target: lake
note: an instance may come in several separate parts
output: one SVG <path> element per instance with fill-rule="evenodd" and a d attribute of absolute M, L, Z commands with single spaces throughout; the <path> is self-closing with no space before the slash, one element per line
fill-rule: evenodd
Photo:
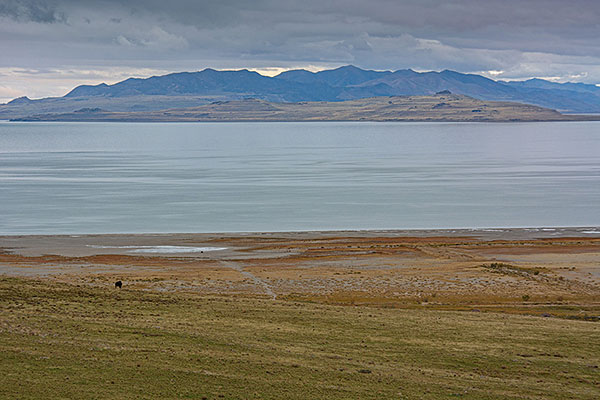
<path fill-rule="evenodd" d="M 322 123 L 20 123 L 0 122 L 0 234 L 43 234 L 278 231 L 301 230 L 600 226 L 600 122 L 500 123 Z"/>

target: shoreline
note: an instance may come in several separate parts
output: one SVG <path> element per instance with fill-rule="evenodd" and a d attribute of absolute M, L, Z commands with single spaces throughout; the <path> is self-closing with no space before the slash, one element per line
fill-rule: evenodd
<path fill-rule="evenodd" d="M 120 120 L 96 119 L 83 119 L 79 120 L 73 119 L 68 120 L 50 119 L 10 119 L 0 120 L 3 123 L 72 123 L 101 123 L 148 124 L 152 123 L 161 124 L 214 124 L 234 123 L 238 124 L 257 123 L 323 123 L 374 123 L 431 124 L 506 124 L 516 123 L 518 124 L 535 123 L 557 123 L 561 122 L 565 123 L 584 122 L 600 122 L 600 114 L 592 114 L 588 115 L 580 114 L 561 114 L 567 117 L 575 117 L 577 118 L 557 119 L 546 119 L 532 120 L 522 119 L 500 120 L 464 120 L 442 119 L 430 119 L 426 120 L 418 119 L 390 119 L 384 120 L 372 119 L 350 120 L 352 119 L 330 120 L 301 120 L 285 119 L 279 120 L 267 119 L 261 120 L 257 119 L 249 120 L 240 119 L 224 120 L 144 120 L 124 119 Z"/>
<path fill-rule="evenodd" d="M 50 122 L 69 123 L 102 123 L 106 122 L 111 123 L 140 123 L 144 124 L 153 123 L 169 124 L 176 123 L 198 124 L 207 123 L 316 123 L 328 122 L 335 123 L 353 122 L 364 123 L 467 123 L 471 124 L 480 123 L 504 124 L 511 123 L 582 122 L 596 122 L 600 121 L 600 115 L 596 114 L 585 115 L 581 114 L 561 114 L 561 118 L 554 118 L 526 119 L 516 118 L 499 120 L 493 119 L 479 119 L 475 120 L 461 119 L 432 118 L 422 119 L 418 118 L 394 119 L 245 119 L 241 118 L 223 119 L 174 120 L 158 119 L 142 119 L 128 118 L 118 119 L 86 118 L 78 119 L 74 118 L 68 119 L 51 118 L 45 119 L 41 117 L 34 116 L 30 117 L 22 117 L 0 121 L 13 123 L 24 122 L 41 122 L 46 123 Z"/>
<path fill-rule="evenodd" d="M 125 232 L 89 233 L 81 232 L 49 234 L 45 233 L 0 233 L 0 240 L 8 238 L 45 237 L 143 237 L 170 236 L 174 237 L 188 235 L 210 238 L 215 236 L 244 237 L 257 235 L 262 236 L 287 236 L 294 237 L 303 236 L 307 237 L 332 235 L 337 236 L 341 235 L 354 237 L 359 236 L 372 237 L 377 235 L 390 236 L 416 236 L 420 237 L 437 236 L 447 236 L 451 237 L 466 236 L 494 237 L 504 235 L 508 238 L 538 238 L 555 237 L 559 235 L 587 237 L 600 236 L 600 226 L 589 225 L 591 226 L 550 226 L 528 227 L 496 227 L 474 228 L 426 228 L 404 229 L 335 229 L 264 231 L 227 231 L 205 232 Z"/>

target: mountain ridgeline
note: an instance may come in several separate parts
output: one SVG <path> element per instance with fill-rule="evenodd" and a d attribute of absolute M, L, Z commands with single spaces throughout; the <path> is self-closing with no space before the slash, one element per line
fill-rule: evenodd
<path fill-rule="evenodd" d="M 172 108 L 195 107 L 217 101 L 241 100 L 251 98 L 280 103 L 313 101 L 335 102 L 383 96 L 429 96 L 444 90 L 486 101 L 509 101 L 535 105 L 569 113 L 600 113 L 600 86 L 578 83 L 556 83 L 539 79 L 513 82 L 497 81 L 478 75 L 445 70 L 440 72 L 416 72 L 412 70 L 384 71 L 365 70 L 352 66 L 343 67 L 314 73 L 306 70 L 293 70 L 284 72 L 274 77 L 268 77 L 248 70 L 222 71 L 211 69 L 195 72 L 182 72 L 142 79 L 132 78 L 111 85 L 103 84 L 78 86 L 63 97 L 33 100 L 23 97 L 0 106 L 0 118 L 5 119 L 40 114 L 72 112 L 84 108 L 97 108 L 113 112 L 152 111 Z"/>

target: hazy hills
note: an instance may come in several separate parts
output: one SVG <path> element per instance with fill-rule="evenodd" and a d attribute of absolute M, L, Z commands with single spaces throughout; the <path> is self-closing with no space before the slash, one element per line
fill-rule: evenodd
<path fill-rule="evenodd" d="M 448 71 L 419 73 L 412 70 L 384 71 L 363 70 L 352 65 L 314 73 L 303 69 L 284 72 L 274 77 L 268 77 L 247 70 L 231 71 L 218 71 L 211 69 L 195 72 L 182 72 L 142 79 L 131 78 L 112 85 L 102 84 L 93 86 L 87 85 L 78 86 L 63 97 L 34 100 L 20 98 L 0 106 L 0 120 L 41 114 L 73 112 L 82 108 L 98 108 L 114 112 L 151 111 L 175 108 L 193 107 L 218 101 L 228 101 L 252 98 L 281 103 L 286 102 L 321 101 L 332 102 L 384 96 L 427 96 L 445 90 L 487 101 L 509 101 L 531 104 L 572 113 L 600 113 L 600 88 L 593 85 L 577 83 L 555 83 L 538 79 L 518 82 L 495 81 L 482 76 Z"/>
<path fill-rule="evenodd" d="M 514 121 L 559 121 L 579 119 L 581 116 L 564 115 L 547 108 L 511 102 L 484 101 L 461 95 L 455 95 L 447 91 L 431 96 L 421 96 L 379 97 L 333 102 L 315 102 L 277 103 L 254 99 L 215 102 L 210 104 L 186 108 L 152 111 L 130 112 L 112 112 L 96 108 L 92 109 L 86 108 L 69 113 L 44 114 L 20 119 L 26 121 L 116 121 L 139 122 L 201 122 L 253 121 L 436 121 L 474 122 L 479 121 L 495 122 Z"/>

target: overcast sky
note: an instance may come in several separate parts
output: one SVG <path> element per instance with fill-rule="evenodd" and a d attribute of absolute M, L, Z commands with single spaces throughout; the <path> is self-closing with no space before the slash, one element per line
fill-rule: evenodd
<path fill-rule="evenodd" d="M 349 64 L 377 70 L 392 70 L 411 68 L 419 71 L 451 69 L 463 72 L 474 72 L 498 79 L 521 79 L 538 77 L 560 81 L 600 83 L 600 0 L 472 0 L 450 1 L 420 0 L 214 0 L 0 0 L 0 102 L 24 95 L 34 98 L 63 95 L 80 83 L 113 83 L 131 76 L 144 77 L 176 71 L 194 71 L 210 67 L 218 69 L 254 69 L 269 75 L 288 68 L 324 69 Z"/>

